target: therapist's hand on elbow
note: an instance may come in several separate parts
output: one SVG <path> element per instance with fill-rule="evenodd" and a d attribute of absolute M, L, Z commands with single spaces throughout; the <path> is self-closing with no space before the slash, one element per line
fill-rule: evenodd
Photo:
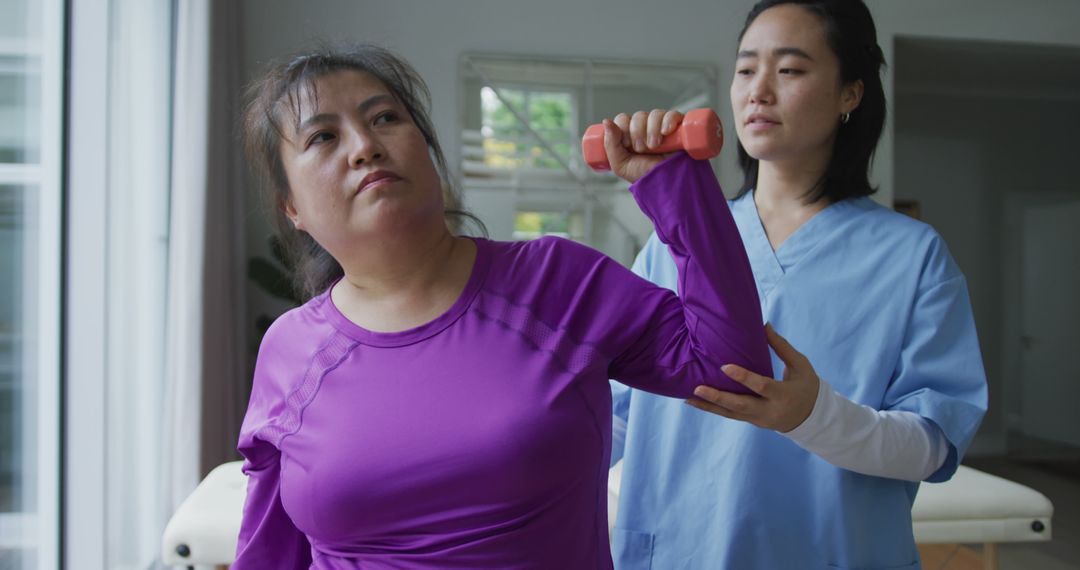
<path fill-rule="evenodd" d="M 696 397 L 686 401 L 691 405 L 702 410 L 732 419 L 748 422 L 759 427 L 770 429 L 783 433 L 796 428 L 809 416 L 816 402 L 820 380 L 808 359 L 796 350 L 768 324 L 766 330 L 769 344 L 785 364 L 782 382 L 759 375 L 739 366 L 730 364 L 722 367 L 723 372 L 731 378 L 747 387 L 761 397 L 723 391 L 704 385 L 697 387 L 694 393 Z"/>

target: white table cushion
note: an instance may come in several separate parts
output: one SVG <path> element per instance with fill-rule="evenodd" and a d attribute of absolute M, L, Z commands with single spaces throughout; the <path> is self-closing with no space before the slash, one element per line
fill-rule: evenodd
<path fill-rule="evenodd" d="M 165 565 L 213 565 L 228 564 L 234 561 L 246 492 L 247 478 L 241 471 L 242 461 L 237 461 L 220 465 L 210 472 L 178 509 L 167 525 L 163 536 L 162 557 Z M 182 557 L 178 550 L 183 545 L 189 554 Z"/>
<path fill-rule="evenodd" d="M 921 485 L 912 510 L 916 542 L 922 543 L 969 543 L 1035 541 L 1047 541 L 1051 539 L 1052 504 L 1045 495 L 1018 483 L 961 465 L 952 479 L 944 483 L 925 483 Z"/>

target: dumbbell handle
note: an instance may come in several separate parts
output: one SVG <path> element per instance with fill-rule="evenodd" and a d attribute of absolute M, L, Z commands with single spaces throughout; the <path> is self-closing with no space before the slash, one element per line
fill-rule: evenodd
<path fill-rule="evenodd" d="M 662 139 L 658 148 L 645 150 L 646 154 L 662 154 L 680 150 L 684 150 L 693 158 L 700 160 L 708 159 L 718 155 L 723 145 L 723 130 L 719 118 L 713 110 L 705 108 L 691 110 L 687 113 L 676 130 Z M 586 163 L 595 170 L 611 170 L 604 147 L 604 130 L 602 124 L 594 124 L 587 129 L 582 140 L 582 150 Z"/>

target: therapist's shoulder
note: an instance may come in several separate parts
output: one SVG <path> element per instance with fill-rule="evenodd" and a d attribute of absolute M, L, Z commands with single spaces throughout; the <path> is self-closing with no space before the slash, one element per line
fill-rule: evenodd
<path fill-rule="evenodd" d="M 863 224 L 879 237 L 877 243 L 889 248 L 899 257 L 898 262 L 906 264 L 909 268 L 918 270 L 920 274 L 920 281 L 930 285 L 963 277 L 944 239 L 934 227 L 927 223 L 881 205 L 868 198 L 860 199 L 858 206 L 863 209 L 865 214 Z"/>

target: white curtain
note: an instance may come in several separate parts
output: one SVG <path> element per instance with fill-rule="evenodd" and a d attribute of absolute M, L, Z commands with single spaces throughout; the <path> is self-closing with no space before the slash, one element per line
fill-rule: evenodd
<path fill-rule="evenodd" d="M 206 146 L 208 138 L 210 0 L 183 0 L 177 3 L 173 99 L 172 173 L 170 200 L 167 306 L 165 342 L 165 380 L 162 495 L 167 518 L 197 485 L 200 473 L 200 434 L 203 362 L 203 296 L 205 232 L 208 175 Z"/>
<path fill-rule="evenodd" d="M 244 263 L 243 194 L 239 175 L 235 112 L 238 100 L 239 23 L 237 3 L 206 0 L 181 0 L 177 2 L 173 121 L 168 301 L 166 327 L 164 438 L 162 494 L 168 517 L 213 466 L 236 457 L 235 446 L 247 394 L 246 352 L 243 337 L 245 314 L 243 296 Z"/>
<path fill-rule="evenodd" d="M 156 558 L 160 535 L 152 522 L 161 518 L 164 507 L 158 499 L 159 464 L 163 394 L 164 328 L 168 231 L 171 28 L 171 6 L 139 0 L 111 0 L 108 4 L 109 48 L 103 71 L 107 77 L 108 103 L 105 142 L 107 150 L 105 297 L 106 398 L 103 413 L 105 428 L 105 489 L 104 512 L 106 567 L 112 570 L 144 568 Z"/>

